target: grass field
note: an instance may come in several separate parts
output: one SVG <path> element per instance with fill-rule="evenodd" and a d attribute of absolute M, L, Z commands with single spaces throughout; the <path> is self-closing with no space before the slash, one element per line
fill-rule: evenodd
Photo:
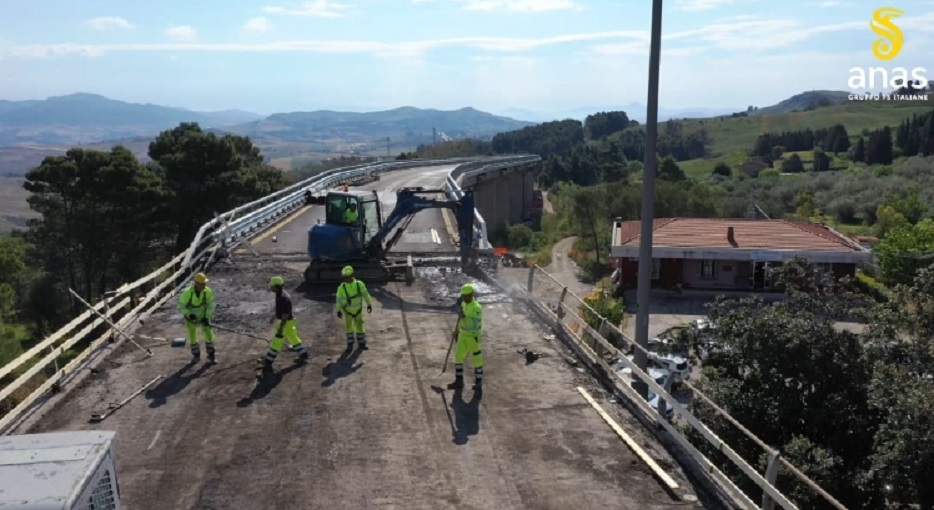
<path fill-rule="evenodd" d="M 9 177 L 0 177 L 0 234 L 5 234 L 17 228 L 24 228 L 26 219 L 39 217 L 38 215 L 30 209 L 26 201 L 28 194 L 22 187 L 24 180 L 21 178 Z"/>
<path fill-rule="evenodd" d="M 677 163 L 689 177 L 706 178 L 717 163 L 723 162 L 734 168 L 749 160 L 747 154 L 753 147 L 758 136 L 764 133 L 826 128 L 838 123 L 844 125 L 851 137 L 888 125 L 894 127 L 913 115 L 930 113 L 934 108 L 934 100 L 893 103 L 877 102 L 854 102 L 843 105 L 821 108 L 812 111 L 742 117 L 721 117 L 709 119 L 691 119 L 683 121 L 685 135 L 705 128 L 712 141 L 710 157 Z M 813 158 L 810 151 L 798 153 L 807 168 Z M 837 167 L 843 163 L 836 159 L 832 164 Z M 790 157 L 790 152 L 782 157 Z"/>

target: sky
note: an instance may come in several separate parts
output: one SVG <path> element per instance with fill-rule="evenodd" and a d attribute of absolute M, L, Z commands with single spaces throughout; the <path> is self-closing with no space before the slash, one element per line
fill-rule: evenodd
<path fill-rule="evenodd" d="M 406 106 L 451 110 L 468 106 L 495 113 L 535 112 L 556 115 L 575 109 L 646 103 L 652 0 L 215 0 L 195 2 L 188 0 L 132 1 L 124 0 L 0 0 L 0 99 L 19 100 L 87 92 L 125 101 L 151 103 L 208 111 L 236 108 L 264 114 L 325 109 L 368 112 Z M 847 90 L 851 67 L 925 67 L 934 80 L 934 0 L 893 0 L 891 4 L 860 0 L 664 0 L 660 92 L 661 108 L 739 108 L 768 106 L 805 90 Z M 873 56 L 872 44 L 879 37 L 869 28 L 873 12 L 884 5 L 904 10 L 894 21 L 902 30 L 904 45 L 894 60 L 882 61 Z"/>

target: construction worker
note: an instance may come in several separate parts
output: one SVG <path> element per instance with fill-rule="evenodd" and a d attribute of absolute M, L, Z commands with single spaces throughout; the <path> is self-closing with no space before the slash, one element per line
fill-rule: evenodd
<path fill-rule="evenodd" d="M 343 220 L 346 224 L 351 225 L 357 225 L 358 214 L 356 202 L 351 201 L 348 205 L 344 212 Z"/>
<path fill-rule="evenodd" d="M 355 334 L 358 347 L 362 350 L 367 350 L 364 320 L 362 312 L 363 304 L 365 300 L 367 312 L 372 314 L 371 298 L 366 286 L 362 281 L 355 279 L 352 266 L 346 266 L 342 270 L 343 283 L 338 287 L 336 299 L 337 316 L 344 319 L 347 345 L 347 350 L 352 350 Z"/>
<path fill-rule="evenodd" d="M 215 301 L 212 289 L 206 286 L 208 279 L 203 271 L 194 275 L 194 285 L 186 288 L 181 294 L 179 299 L 178 308 L 185 320 L 186 331 L 193 358 L 192 363 L 200 361 L 201 354 L 197 330 L 200 325 L 205 340 L 208 362 L 212 364 L 216 363 L 214 340 L 214 335 L 211 323 L 215 309 Z"/>
<path fill-rule="evenodd" d="M 448 385 L 448 389 L 461 389 L 465 386 L 463 382 L 464 363 L 467 355 L 471 353 L 475 374 L 474 390 L 481 390 L 483 377 L 483 360 L 481 348 L 482 308 L 474 296 L 474 289 L 472 285 L 466 283 L 461 289 L 461 309 L 457 323 L 457 330 L 452 334 L 456 335 L 455 364 L 455 381 Z"/>
<path fill-rule="evenodd" d="M 291 297 L 283 288 L 285 280 L 279 276 L 273 276 L 269 282 L 269 287 L 275 294 L 275 315 L 272 320 L 276 325 L 274 340 L 270 342 L 264 362 L 264 370 L 271 371 L 274 362 L 283 345 L 283 339 L 287 340 L 290 346 L 299 353 L 298 362 L 306 362 L 309 358 L 309 353 L 307 349 L 302 343 L 297 333 L 297 327 L 293 312 Z"/>

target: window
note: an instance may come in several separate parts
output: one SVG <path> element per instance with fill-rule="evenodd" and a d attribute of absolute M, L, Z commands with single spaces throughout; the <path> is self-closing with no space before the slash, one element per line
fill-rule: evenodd
<path fill-rule="evenodd" d="M 354 207 L 358 207 L 358 199 L 353 196 L 338 194 L 329 194 L 327 199 L 326 222 L 331 224 L 356 225 L 359 217 L 358 210 L 351 213 L 347 213 L 352 203 Z"/>
<path fill-rule="evenodd" d="M 716 270 L 717 268 L 715 260 L 701 260 L 700 265 L 700 278 L 705 279 L 716 279 Z"/>
<path fill-rule="evenodd" d="M 651 280 L 658 280 L 660 277 L 660 259 L 652 258 L 652 273 Z"/>

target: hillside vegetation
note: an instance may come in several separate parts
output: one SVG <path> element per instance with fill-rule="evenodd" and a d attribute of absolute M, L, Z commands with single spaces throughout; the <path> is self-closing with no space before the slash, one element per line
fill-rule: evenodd
<path fill-rule="evenodd" d="M 811 94 L 806 111 L 772 114 L 749 111 L 715 119 L 668 121 L 660 124 L 655 217 L 743 217 L 750 215 L 828 223 L 850 234 L 870 234 L 882 239 L 874 247 L 878 267 L 866 267 L 857 280 L 836 282 L 805 261 L 790 261 L 772 274 L 787 287 L 785 299 L 772 305 L 759 299 L 716 299 L 707 315 L 718 324 L 715 341 L 725 348 L 704 361 L 698 384 L 710 398 L 849 508 L 867 510 L 882 508 L 934 508 L 934 428 L 930 427 L 934 382 L 930 376 L 934 355 L 934 330 L 930 317 L 934 294 L 934 126 L 934 104 L 927 102 L 820 104 L 821 93 Z M 557 121 L 497 135 L 488 146 L 493 153 L 524 152 L 542 154 L 544 161 L 538 180 L 556 211 L 497 232 L 495 241 L 522 252 L 548 253 L 550 244 L 570 234 L 578 237 L 571 254 L 592 282 L 609 273 L 610 227 L 614 219 L 639 220 L 641 213 L 644 143 L 644 128 L 631 122 L 625 112 L 601 112 L 580 121 Z M 697 399 L 689 405 L 718 436 L 728 438 L 740 456 L 765 468 L 760 450 Z M 803 509 L 831 508 L 810 490 L 782 471 L 777 485 Z M 762 492 L 703 440 L 691 437 L 752 499 Z M 867 326 L 859 335 L 837 328 L 835 321 L 855 318 Z M 618 294 L 612 287 L 601 299 L 606 308 L 620 309 L 622 303 L 609 304 Z M 700 345 L 687 329 L 675 341 L 685 346 Z M 789 108 L 797 99 L 774 109 Z"/>

